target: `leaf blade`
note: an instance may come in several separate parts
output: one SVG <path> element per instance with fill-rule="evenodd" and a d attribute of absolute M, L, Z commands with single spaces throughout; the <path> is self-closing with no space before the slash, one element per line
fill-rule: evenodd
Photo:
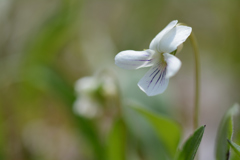
<path fill-rule="evenodd" d="M 158 114 L 156 114 L 152 112 L 147 110 L 140 107 L 132 106 L 132 108 L 148 120 L 151 124 L 155 130 L 159 138 L 163 143 L 167 149 L 168 152 L 171 157 L 174 157 L 175 154 L 178 146 L 181 135 L 181 129 L 179 125 L 174 121 L 165 116 Z"/>
<path fill-rule="evenodd" d="M 216 159 L 219 160 L 228 160 L 230 157 L 230 147 L 228 144 L 227 139 L 232 139 L 233 131 L 233 117 L 238 111 L 239 106 L 238 104 L 234 104 L 225 114 L 223 117 L 219 127 L 217 136 L 216 145 Z"/>
<path fill-rule="evenodd" d="M 124 121 L 122 119 L 118 119 L 114 124 L 108 136 L 107 147 L 107 159 L 110 160 L 124 160 L 127 158 L 125 158 L 126 134 L 126 130 Z"/>
<path fill-rule="evenodd" d="M 231 147 L 236 154 L 240 157 L 240 146 L 233 142 L 234 141 L 228 140 L 228 142 Z"/>
<path fill-rule="evenodd" d="M 177 160 L 194 160 L 194 158 L 196 154 L 201 141 L 205 130 L 205 126 L 202 126 L 200 127 L 195 131 L 193 135 L 188 138 L 188 139 L 185 143 L 182 150 L 180 151 L 178 155 Z"/>

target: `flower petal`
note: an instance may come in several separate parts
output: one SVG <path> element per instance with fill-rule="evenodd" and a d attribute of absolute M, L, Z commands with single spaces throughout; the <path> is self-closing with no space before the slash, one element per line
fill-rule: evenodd
<path fill-rule="evenodd" d="M 159 50 L 163 52 L 170 53 L 175 50 L 176 50 L 178 46 L 184 42 L 188 38 L 191 33 L 192 29 L 191 27 L 181 25 L 177 25 L 177 26 L 173 28 L 167 33 L 163 36 L 158 46 L 157 50 Z"/>
<path fill-rule="evenodd" d="M 181 62 L 177 57 L 173 55 L 168 53 L 164 53 L 163 55 L 164 55 L 165 62 L 167 63 L 166 78 L 169 78 L 175 75 L 179 70 L 181 66 Z"/>
<path fill-rule="evenodd" d="M 149 48 L 153 50 L 157 50 L 159 43 L 163 36 L 168 32 L 174 27 L 176 26 L 178 21 L 177 20 L 173 20 L 175 21 L 170 22 L 161 32 L 157 34 L 155 38 L 151 41 Z"/>
<path fill-rule="evenodd" d="M 84 77 L 77 80 L 75 84 L 75 89 L 76 93 L 80 95 L 81 94 L 87 94 L 91 93 L 90 94 L 96 90 L 97 90 L 97 89 L 99 86 L 99 80 L 96 78 L 92 76 L 88 76 L 90 77 Z"/>
<path fill-rule="evenodd" d="M 98 103 L 89 97 L 87 96 L 82 95 L 82 96 L 75 101 L 73 105 L 73 111 L 75 114 L 83 116 L 87 118 L 93 118 L 99 114 L 101 113 L 99 112 L 101 112 L 99 108 L 101 108 Z"/>
<path fill-rule="evenodd" d="M 150 69 L 138 83 L 139 88 L 143 91 L 149 96 L 152 96 L 163 93 L 166 89 L 168 85 L 169 79 L 168 79 L 165 77 L 166 73 L 166 63 L 157 63 Z"/>
<path fill-rule="evenodd" d="M 152 66 L 156 58 L 153 58 L 155 51 L 151 50 L 139 51 L 127 50 L 119 53 L 115 56 L 115 64 L 120 67 L 124 69 L 137 69 L 139 68 Z"/>

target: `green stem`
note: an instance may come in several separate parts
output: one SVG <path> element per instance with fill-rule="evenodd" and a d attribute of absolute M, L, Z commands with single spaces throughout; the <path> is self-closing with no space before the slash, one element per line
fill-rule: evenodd
<path fill-rule="evenodd" d="M 194 116 L 194 129 L 197 129 L 199 125 L 199 110 L 200 102 L 199 104 L 200 100 L 200 63 L 199 52 L 197 43 L 196 38 L 193 32 L 192 32 L 189 38 L 190 38 L 191 43 L 194 51 L 195 57 L 195 99 Z"/>

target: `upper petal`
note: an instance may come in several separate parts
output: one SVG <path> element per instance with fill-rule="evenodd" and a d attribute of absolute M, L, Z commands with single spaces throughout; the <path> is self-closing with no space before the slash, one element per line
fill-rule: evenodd
<path fill-rule="evenodd" d="M 143 67 L 147 67 L 152 66 L 155 60 L 155 58 L 153 57 L 155 53 L 155 51 L 151 50 L 139 51 L 128 50 L 118 53 L 115 57 L 115 64 L 120 67 L 126 69 L 137 69 Z"/>
<path fill-rule="evenodd" d="M 179 70 L 181 66 L 181 62 L 177 57 L 173 55 L 168 53 L 164 53 L 163 56 L 164 54 L 164 59 L 167 64 L 166 71 L 166 78 L 169 78 L 175 75 Z"/>
<path fill-rule="evenodd" d="M 177 20 L 173 20 L 175 21 L 170 22 L 161 32 L 157 34 L 155 38 L 151 41 L 149 48 L 153 50 L 157 50 L 158 47 L 157 47 L 160 41 L 164 35 L 168 32 L 174 27 L 175 27 L 178 21 Z"/>
<path fill-rule="evenodd" d="M 178 46 L 184 42 L 189 36 L 191 34 L 192 28 L 187 26 L 180 25 L 173 28 L 163 36 L 158 46 L 157 50 L 159 50 L 163 52 L 170 53 L 175 50 L 176 50 Z"/>
<path fill-rule="evenodd" d="M 165 77 L 166 73 L 166 63 L 157 63 L 149 70 L 139 82 L 138 85 L 141 90 L 145 92 L 148 96 L 152 96 L 163 93 L 166 89 L 168 85 L 169 79 Z"/>

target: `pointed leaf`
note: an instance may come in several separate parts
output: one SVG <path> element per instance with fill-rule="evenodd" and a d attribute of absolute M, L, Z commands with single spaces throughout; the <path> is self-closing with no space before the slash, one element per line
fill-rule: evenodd
<path fill-rule="evenodd" d="M 181 129 L 179 125 L 174 121 L 170 119 L 165 116 L 158 114 L 156 114 L 152 112 L 142 108 L 136 107 L 132 107 L 132 108 L 143 116 L 149 121 L 156 131 L 157 134 L 160 140 L 162 141 L 170 155 L 170 156 L 174 157 L 176 151 L 181 135 Z"/>
<path fill-rule="evenodd" d="M 121 120 L 117 120 L 119 121 L 116 121 L 108 137 L 107 150 L 107 159 L 110 160 L 125 160 L 125 149 L 126 143 L 125 145 L 126 139 L 126 130 L 124 122 Z"/>
<path fill-rule="evenodd" d="M 225 114 L 220 124 L 218 131 L 217 139 L 216 144 L 216 159 L 219 160 L 228 160 L 230 156 L 230 150 L 229 152 L 230 147 L 228 144 L 227 139 L 231 140 L 233 133 L 233 117 L 238 111 L 239 106 L 238 104 L 234 104 Z"/>
<path fill-rule="evenodd" d="M 177 160 L 194 160 L 194 158 L 197 152 L 199 146 L 202 139 L 203 134 L 205 129 L 205 126 L 202 126 L 198 128 L 190 138 L 188 138 L 188 139 L 185 143 L 182 150 L 179 152 Z"/>
<path fill-rule="evenodd" d="M 93 122 L 83 117 L 72 114 L 73 117 L 77 127 L 78 131 L 78 133 L 81 135 L 78 137 L 82 136 L 85 138 L 86 142 L 90 144 L 90 148 L 91 148 L 94 155 L 94 158 L 98 160 L 106 160 L 105 153 L 105 149 L 98 134 L 97 128 L 96 127 Z"/>
<path fill-rule="evenodd" d="M 229 144 L 236 154 L 240 157 L 240 146 L 233 142 L 234 141 L 228 140 L 228 142 Z"/>

